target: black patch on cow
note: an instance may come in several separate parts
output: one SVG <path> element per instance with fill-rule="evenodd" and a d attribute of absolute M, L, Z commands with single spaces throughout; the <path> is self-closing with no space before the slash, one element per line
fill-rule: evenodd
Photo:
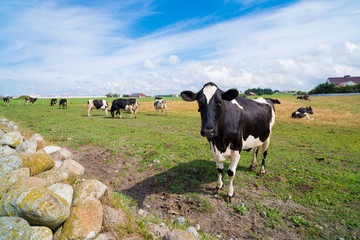
<path fill-rule="evenodd" d="M 223 173 L 223 169 L 217 168 L 218 173 L 222 174 Z"/>
<path fill-rule="evenodd" d="M 229 177 L 234 176 L 234 172 L 230 169 L 229 168 L 227 172 Z"/>
<path fill-rule="evenodd" d="M 103 105 L 103 101 L 101 100 L 93 100 L 93 103 L 96 109 L 100 109 Z"/>

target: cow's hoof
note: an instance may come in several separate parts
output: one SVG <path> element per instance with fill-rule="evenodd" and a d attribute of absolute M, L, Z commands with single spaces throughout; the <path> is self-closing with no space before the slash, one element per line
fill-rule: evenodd
<path fill-rule="evenodd" d="M 231 197 L 228 193 L 225 198 L 225 201 L 228 203 L 233 203 L 234 201 L 234 195 L 232 196 Z"/>
<path fill-rule="evenodd" d="M 215 194 L 220 194 L 222 192 L 223 188 L 222 187 L 218 187 L 218 185 L 215 190 Z"/>
<path fill-rule="evenodd" d="M 253 166 L 252 164 L 249 168 L 249 171 L 255 171 L 256 169 L 256 165 Z"/>

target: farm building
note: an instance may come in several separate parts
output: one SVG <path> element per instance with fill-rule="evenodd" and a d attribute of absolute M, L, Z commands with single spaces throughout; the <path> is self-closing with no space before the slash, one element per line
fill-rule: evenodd
<path fill-rule="evenodd" d="M 141 98 L 145 98 L 149 97 L 142 93 L 134 93 L 129 95 L 126 94 L 126 96 L 124 93 L 123 97 L 133 97 Z"/>
<path fill-rule="evenodd" d="M 352 85 L 360 84 L 360 78 L 359 76 L 355 77 L 351 77 L 350 75 L 346 75 L 343 77 L 329 77 L 326 82 L 330 84 L 334 84 L 337 87 Z"/>

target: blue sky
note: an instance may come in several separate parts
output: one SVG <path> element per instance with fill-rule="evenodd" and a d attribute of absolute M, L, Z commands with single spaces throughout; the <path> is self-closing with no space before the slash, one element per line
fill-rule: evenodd
<path fill-rule="evenodd" d="M 186 90 L 198 91 L 205 83 L 212 81 L 224 90 L 235 88 L 241 91 L 254 87 L 269 88 L 276 90 L 296 89 L 307 92 L 330 77 L 347 75 L 360 76 L 360 1 L 354 0 L 291 1 L 217 0 L 208 1 L 198 0 L 128 0 L 106 1 L 85 0 L 81 1 L 1 0 L 0 9 L 0 95 L 16 96 L 25 94 L 89 96 L 102 95 L 110 92 L 122 94 L 140 92 L 150 95 L 176 93 Z"/>

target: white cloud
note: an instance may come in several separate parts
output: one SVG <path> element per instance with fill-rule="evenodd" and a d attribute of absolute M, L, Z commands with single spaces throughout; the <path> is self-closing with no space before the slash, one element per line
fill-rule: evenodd
<path fill-rule="evenodd" d="M 170 58 L 166 58 L 162 56 L 151 60 L 150 59 L 146 59 L 143 64 L 145 68 L 152 69 L 160 68 L 162 65 L 177 64 L 180 62 L 180 61 L 179 57 L 175 55 L 172 55 L 168 57 Z"/>

